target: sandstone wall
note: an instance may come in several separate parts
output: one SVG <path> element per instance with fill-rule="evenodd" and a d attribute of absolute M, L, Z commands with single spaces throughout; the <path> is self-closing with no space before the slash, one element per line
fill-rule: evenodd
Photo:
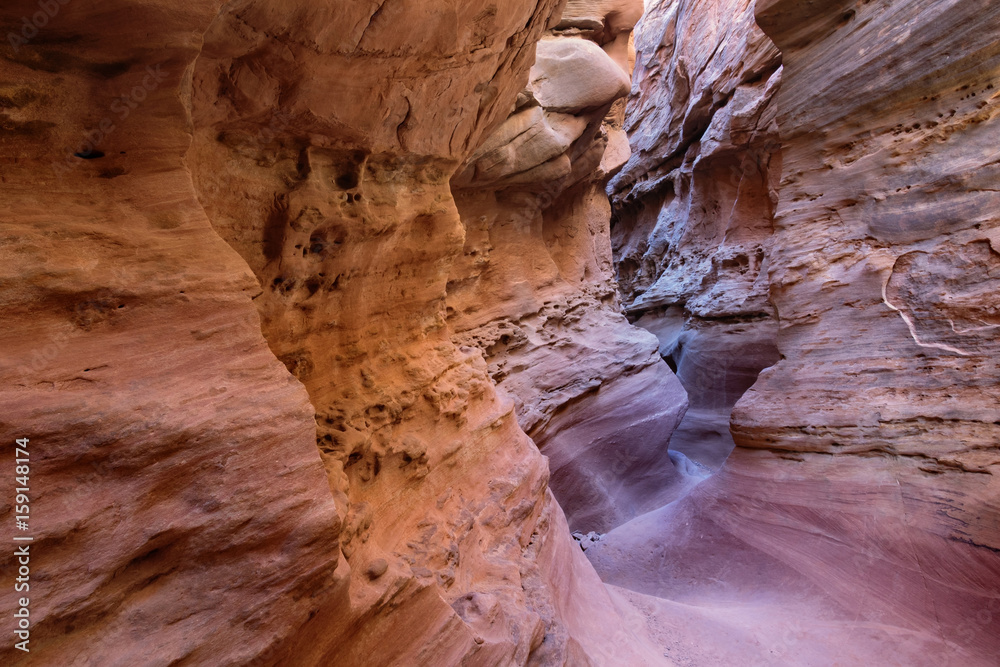
<path fill-rule="evenodd" d="M 456 263 L 448 284 L 448 316 L 457 340 L 483 349 L 491 376 L 501 390 L 514 398 L 519 423 L 550 460 L 553 488 L 574 529 L 604 531 L 670 501 L 686 483 L 671 461 L 668 443 L 688 404 L 685 392 L 658 353 L 655 337 L 628 324 L 615 290 L 608 227 L 610 208 L 602 186 L 627 158 L 616 146 L 623 138 L 620 101 L 628 91 L 627 36 L 642 10 L 641 2 L 569 2 L 558 26 L 538 45 L 538 57 L 513 113 L 468 161 L 452 183 L 467 232 L 463 257 Z"/>
<path fill-rule="evenodd" d="M 243 260 L 212 230 L 183 164 L 191 133 L 184 99 L 200 39 L 219 9 L 208 1 L 165 7 L 148 3 L 67 3 L 26 45 L 3 40 L 2 126 L 2 299 L 5 313 L 0 345 L 0 418 L 5 466 L 2 503 L 4 640 L 0 653 L 3 664 L 216 664 L 246 664 L 292 638 L 311 613 L 334 599 L 342 516 L 335 506 L 317 450 L 309 396 L 267 348 L 251 298 L 260 288 Z M 14 438 L 30 437 L 30 531 L 14 531 L 13 480 Z M 14 592 L 13 533 L 32 536 L 29 591 Z M 11 630 L 15 599 L 30 599 L 30 654 L 14 650 Z M 11 2 L 3 5 L 3 26 L 13 26 L 39 10 L 36 2 Z"/>
<path fill-rule="evenodd" d="M 54 663 L 303 664 L 432 664 L 663 664 L 636 626 L 627 624 L 578 548 L 548 487 L 547 463 L 518 425 L 513 401 L 495 390 L 479 348 L 455 344 L 448 316 L 447 285 L 466 248 L 467 234 L 449 183 L 461 164 L 506 120 L 528 78 L 537 40 L 559 21 L 561 2 L 516 0 L 462 7 L 392 2 L 200 2 L 180 7 L 121 1 L 95 9 L 68 3 L 30 43 L 3 51 L 10 74 L 2 92 L 5 216 L 3 295 L 10 323 L 4 338 L 4 436 L 33 438 L 38 588 L 32 588 L 32 658 Z M 37 10 L 33 3 L 19 2 L 4 7 L 5 26 Z M 80 146 L 82 132 L 96 128 L 91 146 Z M 4 645 L 3 661 L 22 659 Z M 15 606 L 7 588 L 2 609 Z"/>
<path fill-rule="evenodd" d="M 1000 8 L 990 2 L 897 1 L 864 3 L 838 2 L 823 7 L 783 1 L 757 3 L 758 22 L 782 51 L 786 71 L 777 101 L 784 163 L 771 264 L 771 297 L 781 320 L 778 344 L 782 357 L 742 399 L 733 416 L 733 433 L 740 446 L 773 451 L 774 455 L 745 455 L 756 475 L 799 480 L 811 469 L 823 478 L 825 504 L 835 504 L 813 519 L 849 550 L 866 555 L 846 571 L 860 580 L 893 578 L 864 603 L 870 613 L 898 619 L 904 625 L 934 624 L 941 636 L 977 658 L 996 654 L 1000 623 L 1000 529 L 1000 449 L 997 289 L 1000 231 L 995 188 L 1000 100 L 995 88 L 1000 66 Z M 844 559 L 805 540 L 800 549 L 815 569 L 834 567 Z M 824 582 L 831 594 L 850 604 L 844 583 Z M 798 514 L 799 500 L 782 500 L 779 515 Z"/>
<path fill-rule="evenodd" d="M 810 626 L 809 615 L 781 620 L 773 658 L 791 664 L 824 664 L 868 644 L 863 662 L 890 660 L 919 665 L 994 663 L 1000 634 L 1000 489 L 996 315 L 997 220 L 995 182 L 1000 12 L 993 3 L 904 0 L 822 3 L 770 0 L 756 3 L 756 20 L 782 54 L 781 86 L 770 104 L 779 133 L 781 167 L 771 239 L 763 244 L 768 293 L 777 317 L 779 359 L 739 401 L 731 421 L 737 447 L 722 470 L 681 503 L 621 527 L 586 552 L 607 580 L 635 587 L 638 581 L 675 600 L 809 601 L 812 615 L 824 618 L 823 630 Z M 684 240 L 665 265 L 628 262 L 648 236 L 631 232 L 623 241 L 622 290 L 644 297 L 689 289 L 681 268 L 702 254 L 700 242 Z M 726 53 L 729 29 L 700 31 L 705 50 Z M 644 201 L 655 179 L 626 184 L 627 166 L 617 182 L 620 191 Z M 826 656 L 801 657 L 816 634 L 836 649 Z M 662 127 L 683 123 L 689 107 L 671 103 Z M 657 230 L 666 216 L 656 208 L 635 218 Z M 664 288 L 637 289 L 659 274 Z M 640 165 L 647 135 L 637 131 Z M 752 49 L 732 61 L 753 62 Z M 689 6 L 676 2 L 665 13 Z"/>
<path fill-rule="evenodd" d="M 685 0 L 653 4 L 636 30 L 636 71 L 625 123 L 634 152 L 609 186 L 615 205 L 612 234 L 618 282 L 629 318 L 659 336 L 661 354 L 669 360 L 689 394 L 691 407 L 670 446 L 709 466 L 717 469 L 733 446 L 728 430 L 729 415 L 737 399 L 754 382 L 759 371 L 777 361 L 775 313 L 768 299 L 768 257 L 781 163 L 773 99 L 781 80 L 780 53 L 755 24 L 752 2 Z"/>

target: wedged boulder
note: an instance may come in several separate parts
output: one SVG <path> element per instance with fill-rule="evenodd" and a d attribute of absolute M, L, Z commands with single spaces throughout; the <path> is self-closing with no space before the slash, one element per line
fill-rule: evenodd
<path fill-rule="evenodd" d="M 542 40 L 538 46 L 535 65 L 530 83 L 535 98 L 543 107 L 554 112 L 572 114 L 604 106 L 607 102 L 627 95 L 630 88 L 629 76 L 595 43 L 587 40 L 567 38 Z"/>
<path fill-rule="evenodd" d="M 692 481 L 676 469 L 667 443 L 689 404 L 683 387 L 657 353 L 656 337 L 628 324 L 615 291 L 608 226 L 611 211 L 603 187 L 608 177 L 624 163 L 621 98 L 628 92 L 628 61 L 615 59 L 610 52 L 632 27 L 625 17 L 639 18 L 639 2 L 569 3 L 559 25 L 540 43 L 528 86 L 519 96 L 513 115 L 475 152 L 451 183 L 466 232 L 464 252 L 449 276 L 447 308 L 456 343 L 481 348 L 492 378 L 502 392 L 513 399 L 519 423 L 550 461 L 553 490 L 574 530 L 606 530 L 675 497 Z M 597 20 L 589 11 L 604 11 Z"/>

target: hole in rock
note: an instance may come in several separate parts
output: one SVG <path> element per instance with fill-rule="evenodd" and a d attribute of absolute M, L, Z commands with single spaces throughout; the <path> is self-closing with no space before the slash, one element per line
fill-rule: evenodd
<path fill-rule="evenodd" d="M 344 190 L 349 190 L 357 187 L 359 181 L 357 173 L 350 173 L 342 174 L 335 179 L 335 182 L 338 187 Z M 353 195 L 349 195 L 349 200 L 353 202 Z"/>

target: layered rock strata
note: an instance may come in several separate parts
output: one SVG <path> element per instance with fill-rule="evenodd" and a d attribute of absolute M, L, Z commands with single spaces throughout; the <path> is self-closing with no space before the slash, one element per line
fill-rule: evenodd
<path fill-rule="evenodd" d="M 779 359 L 740 400 L 731 419 L 736 448 L 721 472 L 682 502 L 622 526 L 587 549 L 605 579 L 703 609 L 722 603 L 729 624 L 748 603 L 769 616 L 774 606 L 807 605 L 812 611 L 792 620 L 777 612 L 766 664 L 829 664 L 830 660 L 919 665 L 995 663 L 1000 635 L 1000 438 L 995 297 L 998 229 L 994 194 L 998 93 L 1000 10 L 988 3 L 897 1 L 816 3 L 770 0 L 757 3 L 757 22 L 782 53 L 781 87 L 772 101 L 781 144 L 781 170 L 771 241 L 764 247 L 770 298 L 778 319 Z M 822 640 L 829 650 L 821 656 L 809 642 Z M 683 119 L 685 106 L 671 112 Z"/>
<path fill-rule="evenodd" d="M 627 156 L 615 148 L 623 139 L 620 101 L 629 89 L 627 46 L 629 30 L 642 11 L 641 2 L 570 2 L 556 28 L 538 46 L 538 57 L 512 114 L 467 162 L 452 184 L 466 230 L 464 255 L 453 269 L 448 288 L 448 318 L 458 341 L 482 348 L 496 386 L 514 398 L 519 423 L 550 460 L 553 489 L 574 528 L 603 531 L 672 500 L 687 481 L 672 464 L 668 443 L 687 406 L 686 393 L 657 353 L 657 339 L 625 321 L 614 283 L 608 229 L 610 210 L 603 186 L 609 176 L 618 171 Z"/>
<path fill-rule="evenodd" d="M 309 396 L 267 348 L 251 298 L 260 288 L 243 260 L 212 230 L 183 163 L 191 141 L 184 91 L 204 32 L 217 14 L 214 3 L 185 3 L 168 10 L 148 3 L 67 4 L 25 43 L 3 40 L 0 127 L 3 203 L 0 293 L 5 313 L 0 352 L 0 418 L 6 474 L 2 487 L 4 641 L 0 649 L 3 664 L 247 664 L 293 639 L 310 615 L 334 600 L 341 524 L 317 450 Z M 14 530 L 14 438 L 29 438 L 29 530 Z M 29 654 L 14 648 L 11 619 L 20 597 L 30 600 Z M 17 26 L 40 10 L 37 2 L 11 2 L 2 8 L 3 26 Z M 10 534 L 30 537 L 27 588 L 13 588 L 23 557 L 15 557 Z"/>
<path fill-rule="evenodd" d="M 819 577 L 826 590 L 840 602 L 909 627 L 927 626 L 969 660 L 988 661 L 997 654 L 1000 625 L 1000 380 L 996 289 L 1000 275 L 1000 231 L 995 184 L 998 160 L 995 139 L 1000 118 L 1000 95 L 995 87 L 1000 68 L 1000 8 L 989 2 L 898 1 L 873 3 L 835 3 L 821 8 L 801 2 L 758 2 L 757 21 L 782 51 L 786 71 L 777 101 L 784 163 L 771 264 L 771 297 L 781 320 L 778 343 L 782 358 L 741 400 L 732 419 L 737 444 L 761 451 L 741 456 L 756 476 L 802 480 L 810 470 L 824 481 L 824 497 L 836 506 L 807 519 L 798 496 L 781 494 L 771 519 L 789 516 L 803 534 L 793 564 L 820 572 L 843 567 L 829 539 L 854 555 L 846 575 L 856 581 L 886 581 L 859 605 L 842 581 Z"/>
<path fill-rule="evenodd" d="M 548 492 L 546 463 L 518 426 L 511 400 L 495 392 L 479 349 L 453 342 L 445 294 L 468 237 L 449 182 L 470 153 L 492 135 L 514 104 L 535 58 L 535 42 L 555 20 L 559 6 L 524 2 L 504 9 L 427 10 L 386 3 L 359 30 L 341 12 L 319 21 L 301 21 L 285 9 L 297 32 L 271 38 L 274 9 L 262 2 L 225 14 L 210 30 L 194 78 L 194 180 L 215 228 L 245 257 L 264 287 L 256 301 L 271 349 L 307 387 L 316 410 L 318 440 L 338 503 L 346 515 L 342 549 L 350 568 L 349 594 L 340 608 L 317 616 L 305 632 L 311 641 L 307 661 L 364 664 L 375 646 L 383 660 L 536 664 L 604 663 L 618 649 L 644 663 L 642 643 L 623 627 L 600 582 L 573 550 L 561 511 Z"/>
<path fill-rule="evenodd" d="M 762 369 L 776 362 L 774 310 L 768 299 L 768 256 L 781 162 L 773 100 L 781 81 L 780 53 L 755 24 L 752 2 L 690 1 L 655 3 L 636 30 L 636 72 L 625 124 L 634 152 L 609 187 L 616 205 L 612 233 L 618 282 L 629 318 L 659 336 L 661 354 L 669 360 L 690 396 L 691 408 L 670 446 L 716 469 L 732 448 L 727 426 L 732 407 Z"/>
<path fill-rule="evenodd" d="M 526 0 L 457 8 L 394 3 L 198 2 L 170 8 L 123 0 L 97 9 L 68 4 L 26 43 L 3 47 L 10 72 L 2 90 L 5 194 L 4 299 L 10 321 L 4 335 L 4 438 L 31 437 L 37 586 L 32 580 L 32 659 L 50 663 L 313 664 L 455 664 L 663 664 L 637 624 L 628 624 L 575 543 L 550 491 L 546 461 L 518 425 L 514 402 L 495 389 L 479 348 L 454 344 L 447 309 L 447 283 L 463 259 L 468 237 L 449 183 L 460 167 L 507 118 L 527 80 L 539 37 L 559 22 L 560 2 Z M 37 11 L 37 4 L 18 2 L 4 7 L 5 26 Z M 8 665 L 23 657 L 6 644 L 0 655 Z M 2 608 L 15 607 L 8 587 Z"/>

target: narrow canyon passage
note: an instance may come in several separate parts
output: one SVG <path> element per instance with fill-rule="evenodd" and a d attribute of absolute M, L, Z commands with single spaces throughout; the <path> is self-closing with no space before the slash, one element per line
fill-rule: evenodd
<path fill-rule="evenodd" d="M 992 182 L 996 182 L 997 11 L 985 3 L 839 3 L 824 8 L 778 0 L 767 2 L 653 2 L 636 32 L 636 70 L 626 123 L 633 155 L 608 188 L 617 207 L 612 225 L 618 276 L 629 318 L 655 333 L 691 398 L 691 407 L 669 444 L 720 472 L 681 499 L 587 542 L 587 555 L 606 582 L 630 589 L 626 596 L 644 611 L 668 656 L 682 664 L 839 665 L 994 665 L 1000 652 L 1000 561 L 997 557 L 999 407 L 994 376 L 998 301 L 987 285 L 996 278 L 998 239 Z M 962 27 L 977 11 L 990 17 L 981 33 Z"/>
<path fill-rule="evenodd" d="M 1000 6 L 992 0 L 285 0 L 107 0 L 101 3 L 11 0 L 0 11 L 7 35 L 0 45 L 0 297 L 5 313 L 0 362 L 3 451 L 30 471 L 30 513 L 6 483 L 0 513 L 10 548 L 2 558 L 3 665 L 334 665 L 338 667 L 858 665 L 996 667 L 1000 653 L 1000 87 Z"/>

